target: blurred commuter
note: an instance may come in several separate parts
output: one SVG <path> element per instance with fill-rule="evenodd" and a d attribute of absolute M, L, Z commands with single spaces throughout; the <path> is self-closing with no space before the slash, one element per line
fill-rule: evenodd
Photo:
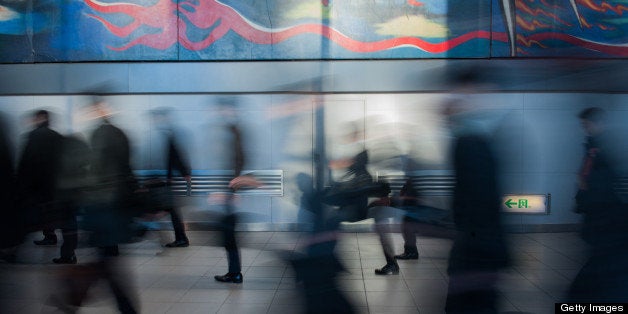
<path fill-rule="evenodd" d="M 33 241 L 37 245 L 54 245 L 58 242 L 53 223 L 55 218 L 57 207 L 55 196 L 60 157 L 62 152 L 63 136 L 49 128 L 50 122 L 50 113 L 45 110 L 39 110 L 33 113 L 32 120 L 35 128 L 28 134 L 25 146 L 19 161 L 17 171 L 20 205 L 24 211 L 27 227 L 43 231 L 44 239 Z"/>
<path fill-rule="evenodd" d="M 395 259 L 402 260 L 415 260 L 419 258 L 419 254 L 417 246 L 416 238 L 418 226 L 418 220 L 411 214 L 418 210 L 418 193 L 412 184 L 412 180 L 408 178 L 400 190 L 399 195 L 393 198 L 391 206 L 400 208 L 404 210 L 405 214 L 402 222 L 401 231 L 404 242 L 404 251 L 402 254 L 394 256 Z"/>
<path fill-rule="evenodd" d="M 86 108 L 84 113 L 88 119 L 96 120 L 98 124 L 91 137 L 90 179 L 91 183 L 86 191 L 83 226 L 88 233 L 89 239 L 88 243 L 98 249 L 98 260 L 93 263 L 77 266 L 72 274 L 67 280 L 70 290 L 63 300 L 63 304 L 66 309 L 75 309 L 80 306 L 85 298 L 90 287 L 99 279 L 105 279 L 114 294 L 120 313 L 137 313 L 137 306 L 131 296 L 132 291 L 126 281 L 129 277 L 118 258 L 119 252 L 118 245 L 129 241 L 133 234 L 131 224 L 133 213 L 131 209 L 131 201 L 134 193 L 137 189 L 137 184 L 131 171 L 130 162 L 130 148 L 128 139 L 124 132 L 110 122 L 111 113 L 103 98 L 94 97 L 93 102 Z"/>
<path fill-rule="evenodd" d="M 375 219 L 375 228 L 380 240 L 386 261 L 386 265 L 379 269 L 374 270 L 376 275 L 393 275 L 399 273 L 399 266 L 394 258 L 388 220 L 393 216 L 391 207 L 378 205 L 369 206 L 368 200 L 370 196 L 385 197 L 391 192 L 389 186 L 384 183 L 374 183 L 373 178 L 367 168 L 369 160 L 368 152 L 364 147 L 362 140 L 363 133 L 356 125 L 352 124 L 353 129 L 348 134 L 345 154 L 358 150 L 357 154 L 349 157 L 344 156 L 330 161 L 330 168 L 345 171 L 338 181 L 333 183 L 331 187 L 326 193 L 324 202 L 330 205 L 338 206 L 337 223 L 344 222 L 356 222 L 371 217 Z"/>
<path fill-rule="evenodd" d="M 78 234 L 77 215 L 82 205 L 83 200 L 82 195 L 84 190 L 88 184 L 88 178 L 90 163 L 90 149 L 86 142 L 78 135 L 70 135 L 63 138 L 63 147 L 59 165 L 59 174 L 57 182 L 57 188 L 58 212 L 55 227 L 60 228 L 62 232 L 63 239 L 63 243 L 60 249 L 60 257 L 52 260 L 57 264 L 75 264 L 77 261 L 75 253 L 78 243 Z"/>
<path fill-rule="evenodd" d="M 459 99 L 447 104 L 444 113 L 449 122 L 454 136 L 453 161 L 456 178 L 456 184 L 453 197 L 453 214 L 455 226 L 457 231 L 450 253 L 448 265 L 449 284 L 445 310 L 449 313 L 496 313 L 498 271 L 509 265 L 509 256 L 500 217 L 500 187 L 497 180 L 497 161 L 492 149 L 490 131 L 481 126 L 482 113 L 471 109 L 470 104 L 463 104 Z"/>
<path fill-rule="evenodd" d="M 221 228 L 223 240 L 223 244 L 227 252 L 228 264 L 228 272 L 224 275 L 215 275 L 215 280 L 222 282 L 243 283 L 243 276 L 241 272 L 241 263 L 240 254 L 235 233 L 235 228 L 237 221 L 237 216 L 235 212 L 234 199 L 234 193 L 241 187 L 234 184 L 241 175 L 245 161 L 242 139 L 241 129 L 238 125 L 238 121 L 236 104 L 233 99 L 223 98 L 219 104 L 221 116 L 226 123 L 230 139 L 226 148 L 227 152 L 231 154 L 228 158 L 234 171 L 234 178 L 230 184 L 230 192 L 226 194 L 225 207 L 225 214 L 221 222 Z"/>
<path fill-rule="evenodd" d="M 312 181 L 312 177 L 303 173 L 297 175 L 299 189 L 302 193 L 300 204 L 301 211 L 307 211 L 307 214 L 300 214 L 300 217 L 309 217 L 313 228 L 303 243 L 302 251 L 293 253 L 288 258 L 295 272 L 295 280 L 300 283 L 303 288 L 302 292 L 305 300 L 305 313 L 354 313 L 354 307 L 338 286 L 337 281 L 338 273 L 345 270 L 335 254 L 339 233 L 339 225 L 338 210 L 327 210 L 323 202 L 324 192 L 315 191 Z"/>
<path fill-rule="evenodd" d="M 166 108 L 152 112 L 153 120 L 156 124 L 157 128 L 165 139 L 166 148 L 165 153 L 167 164 L 165 165 L 167 170 L 167 185 L 171 186 L 173 174 L 176 171 L 185 179 L 188 185 L 191 184 L 191 172 L 189 164 L 181 151 L 176 137 L 177 135 L 170 116 L 170 112 Z M 165 208 L 170 214 L 175 236 L 175 240 L 165 245 L 167 247 L 185 247 L 189 246 L 189 241 L 185 232 L 185 228 L 178 209 L 174 206 L 174 202 L 170 202 L 172 206 Z M 170 194 L 170 189 L 166 192 Z"/>
<path fill-rule="evenodd" d="M 589 258 L 572 283 L 567 296 L 568 302 L 626 302 L 628 294 L 628 274 L 625 269 L 628 264 L 628 250 L 626 246 L 628 239 L 628 208 L 622 202 L 614 186 L 619 176 L 619 172 L 622 167 L 622 162 L 616 149 L 618 145 L 605 123 L 605 112 L 599 108 L 593 107 L 582 110 L 579 115 L 583 129 L 586 133 L 585 152 L 579 175 L 579 185 L 576 197 L 576 212 L 583 214 L 582 237 L 589 245 Z"/>
<path fill-rule="evenodd" d="M 0 259 L 10 262 L 15 261 L 15 248 L 22 243 L 25 233 L 20 215 L 15 205 L 15 177 L 13 159 L 13 150 L 9 142 L 9 130 L 4 115 L 0 115 L 0 203 L 2 219 L 0 222 Z"/>

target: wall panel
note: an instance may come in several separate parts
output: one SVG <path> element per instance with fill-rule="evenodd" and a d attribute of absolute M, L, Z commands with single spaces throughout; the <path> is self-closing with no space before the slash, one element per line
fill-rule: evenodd
<path fill-rule="evenodd" d="M 438 114 L 440 102 L 455 95 L 439 93 L 395 94 L 249 94 L 237 98 L 240 102 L 239 112 L 245 131 L 248 169 L 279 169 L 284 171 L 284 196 L 242 196 L 240 210 L 247 213 L 248 223 L 257 223 L 256 228 L 295 228 L 305 214 L 299 212 L 300 192 L 297 185 L 297 174 L 311 175 L 313 171 L 313 128 L 314 110 L 323 103 L 325 107 L 329 157 L 339 152 L 347 124 L 358 121 L 367 129 L 360 143 L 373 152 L 371 172 L 428 169 L 451 169 L 449 162 L 450 135 L 444 121 Z M 628 120 L 627 94 L 614 94 L 610 100 L 606 94 L 542 93 L 475 94 L 467 99 L 485 110 L 484 125 L 496 140 L 495 146 L 499 156 L 504 193 L 552 194 L 550 215 L 505 215 L 507 222 L 520 228 L 528 226 L 570 224 L 578 222 L 580 217 L 572 212 L 577 174 L 580 164 L 584 137 L 576 115 L 585 106 L 598 105 L 608 110 L 611 118 L 611 128 L 621 134 L 628 134 L 624 121 Z M 194 169 L 205 170 L 226 168 L 226 132 L 214 102 L 224 96 L 201 94 L 131 94 L 109 96 L 108 100 L 119 114 L 111 120 L 126 131 L 132 143 L 133 165 L 136 169 L 162 169 L 162 162 L 159 129 L 150 119 L 150 110 L 167 107 L 172 109 L 174 122 L 181 131 L 182 145 L 188 154 Z M 0 110 L 9 120 L 12 141 L 15 147 L 22 146 L 22 135 L 30 128 L 23 122 L 25 114 L 36 108 L 49 108 L 54 114 L 53 127 L 62 133 L 81 132 L 89 134 L 90 123 L 76 119 L 76 111 L 89 98 L 75 95 L 50 96 L 0 96 Z M 203 197 L 187 198 L 186 216 L 192 221 L 209 220 L 211 208 Z M 411 168 L 395 159 L 401 153 L 414 161 Z M 616 144 L 627 161 L 628 157 L 625 140 Z"/>

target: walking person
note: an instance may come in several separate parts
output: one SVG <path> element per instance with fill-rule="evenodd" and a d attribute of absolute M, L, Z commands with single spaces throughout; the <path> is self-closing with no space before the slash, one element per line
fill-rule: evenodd
<path fill-rule="evenodd" d="M 455 226 L 457 232 L 450 252 L 447 271 L 449 278 L 449 283 L 445 311 L 449 313 L 497 313 L 497 289 L 498 271 L 509 265 L 509 256 L 500 215 L 500 188 L 497 178 L 497 161 L 493 151 L 490 135 L 477 125 L 478 113 L 473 111 L 469 105 L 455 100 L 446 106 L 444 114 L 450 124 L 454 137 L 453 162 L 456 178 L 452 207 Z"/>
<path fill-rule="evenodd" d="M 157 128 L 160 132 L 165 144 L 165 149 L 164 156 L 166 156 L 166 165 L 167 173 L 166 177 L 168 189 L 168 193 L 170 193 L 170 188 L 175 171 L 184 178 L 189 186 L 191 183 L 191 172 L 189 164 L 180 147 L 180 143 L 177 139 L 177 133 L 173 124 L 171 116 L 171 112 L 167 109 L 160 109 L 152 112 L 153 120 Z M 179 211 L 173 202 L 166 210 L 170 215 L 175 237 L 174 241 L 165 245 L 170 248 L 181 247 L 189 247 L 189 240 L 185 231 L 185 227 Z"/>
<path fill-rule="evenodd" d="M 0 259 L 9 262 L 14 262 L 16 258 L 16 252 L 17 248 L 22 242 L 25 235 L 23 220 L 16 206 L 15 189 L 15 184 L 16 180 L 15 175 L 13 150 L 9 140 L 9 130 L 7 126 L 4 113 L 0 112 L 0 202 L 2 205 L 1 213 L 3 218 L 0 224 Z"/>
<path fill-rule="evenodd" d="M 222 282 L 243 283 L 243 276 L 241 272 L 241 265 L 240 252 L 237 243 L 235 228 L 237 221 L 237 216 L 235 212 L 234 199 L 234 194 L 240 187 L 238 183 L 240 177 L 245 163 L 245 159 L 242 140 L 242 134 L 237 119 L 237 115 L 236 104 L 233 99 L 225 99 L 220 100 L 219 104 L 221 117 L 227 123 L 226 127 L 228 131 L 229 138 L 228 142 L 227 152 L 231 154 L 228 158 L 234 171 L 234 175 L 229 187 L 230 191 L 226 196 L 225 205 L 225 213 L 221 223 L 221 228 L 223 240 L 223 244 L 227 252 L 228 266 L 228 272 L 223 275 L 215 275 L 215 280 Z"/>
<path fill-rule="evenodd" d="M 628 250 L 626 246 L 628 239 L 628 211 L 615 188 L 623 162 L 617 149 L 618 141 L 614 140 L 615 136 L 608 130 L 606 122 L 605 111 L 597 107 L 591 107 L 580 111 L 579 117 L 582 127 L 586 134 L 585 152 L 579 174 L 578 191 L 576 195 L 576 212 L 583 215 L 581 236 L 588 244 L 588 259 L 573 281 L 567 293 L 567 302 L 625 302 L 628 294 L 628 276 L 624 268 L 628 262 Z"/>
<path fill-rule="evenodd" d="M 138 306 L 132 296 L 134 292 L 126 281 L 129 277 L 119 259 L 119 244 L 129 242 L 133 234 L 131 226 L 133 213 L 131 206 L 133 194 L 139 188 L 130 167 L 130 146 L 128 138 L 122 130 L 111 123 L 111 111 L 102 97 L 96 96 L 85 110 L 85 114 L 88 118 L 96 121 L 97 125 L 90 138 L 91 153 L 90 174 L 92 182 L 88 191 L 84 220 L 85 229 L 89 232 L 89 243 L 98 249 L 98 261 L 86 266 L 90 269 L 90 278 L 75 293 L 71 300 L 73 306 L 80 306 L 89 288 L 96 280 L 101 278 L 107 281 L 116 300 L 118 308 L 121 313 L 138 313 Z"/>
<path fill-rule="evenodd" d="M 418 193 L 412 184 L 412 180 L 408 178 L 400 190 L 398 196 L 392 199 L 392 206 L 400 208 L 404 210 L 405 214 L 402 221 L 401 231 L 404 242 L 404 252 L 399 255 L 395 255 L 395 259 L 400 260 L 415 260 L 419 259 L 419 254 L 417 246 L 416 238 L 418 226 L 418 220 L 414 218 L 412 214 L 419 210 Z"/>
<path fill-rule="evenodd" d="M 63 147 L 59 165 L 59 174 L 57 184 L 58 214 L 58 218 L 55 226 L 61 229 L 63 238 L 63 243 L 60 249 L 60 257 L 52 259 L 55 264 L 77 264 L 75 252 L 78 244 L 78 231 L 77 216 L 82 204 L 83 200 L 81 196 L 83 191 L 88 184 L 88 178 L 90 163 L 90 149 L 86 142 L 82 139 L 79 134 L 73 135 L 65 136 L 63 140 Z"/>
<path fill-rule="evenodd" d="M 42 109 L 33 113 L 32 118 L 34 129 L 28 133 L 26 144 L 18 162 L 17 172 L 19 203 L 25 213 L 26 227 L 34 227 L 42 231 L 44 238 L 40 240 L 34 240 L 35 245 L 57 245 L 57 238 L 53 224 L 57 208 L 55 197 L 56 185 L 58 178 L 59 163 L 63 142 L 63 136 L 50 128 L 50 115 L 48 111 Z"/>

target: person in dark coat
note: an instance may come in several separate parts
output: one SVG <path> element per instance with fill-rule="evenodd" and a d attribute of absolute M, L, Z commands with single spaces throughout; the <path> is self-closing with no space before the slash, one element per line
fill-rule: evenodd
<path fill-rule="evenodd" d="M 77 215 L 81 206 L 83 189 L 89 184 L 87 180 L 90 166 L 90 149 L 86 142 L 78 135 L 64 136 L 62 154 L 60 158 L 56 197 L 58 201 L 58 219 L 55 226 L 61 229 L 63 238 L 63 243 L 60 249 L 60 257 L 52 260 L 57 264 L 73 264 L 77 263 L 75 253 L 78 243 L 78 232 Z"/>
<path fill-rule="evenodd" d="M 355 222 L 371 217 L 375 219 L 375 228 L 380 240 L 386 261 L 386 265 L 373 271 L 378 275 L 399 275 L 399 267 L 394 257 L 392 246 L 392 240 L 389 235 L 391 231 L 387 220 L 393 216 L 389 204 L 380 204 L 377 200 L 369 205 L 368 201 L 369 197 L 378 197 L 386 200 L 390 192 L 390 186 L 386 183 L 374 183 L 373 178 L 367 168 L 369 161 L 369 153 L 364 147 L 363 138 L 364 132 L 357 123 L 349 123 L 350 128 L 345 148 L 358 153 L 350 157 L 342 157 L 331 161 L 329 165 L 331 169 L 346 169 L 344 173 L 338 182 L 334 182 L 327 192 L 324 200 L 325 204 L 338 206 L 337 223 L 337 229 L 342 221 Z"/>
<path fill-rule="evenodd" d="M 125 133 L 110 122 L 110 110 L 102 97 L 94 97 L 93 101 L 85 110 L 86 116 L 97 121 L 98 125 L 92 134 L 90 141 L 91 150 L 90 177 L 91 183 L 87 192 L 83 223 L 84 228 L 89 234 L 89 243 L 98 249 L 98 261 L 86 266 L 90 275 L 82 281 L 81 286 L 70 299 L 70 306 L 80 306 L 89 287 L 99 278 L 104 278 L 108 283 L 115 297 L 120 313 L 137 313 L 137 306 L 131 296 L 132 292 L 125 282 L 129 277 L 120 266 L 118 244 L 129 242 L 133 234 L 131 226 L 133 215 L 131 205 L 134 194 L 139 188 L 133 175 L 130 164 L 130 148 L 129 141 Z"/>
<path fill-rule="evenodd" d="M 223 240 L 224 246 L 227 252 L 228 264 L 228 272 L 224 275 L 215 275 L 215 280 L 222 282 L 243 283 L 243 276 L 241 272 L 241 267 L 240 252 L 237 243 L 235 232 L 235 226 L 237 222 L 237 218 L 234 206 L 234 193 L 238 190 L 237 182 L 242 172 L 245 161 L 245 157 L 243 147 L 241 130 L 237 123 L 237 114 L 234 101 L 230 99 L 222 99 L 219 105 L 221 108 L 221 114 L 227 122 L 227 128 L 231 137 L 230 142 L 231 147 L 226 148 L 233 154 L 230 157 L 234 171 L 234 178 L 230 184 L 231 192 L 227 194 L 226 205 L 226 213 L 221 223 Z"/>
<path fill-rule="evenodd" d="M 26 225 L 43 231 L 44 239 L 33 241 L 37 245 L 56 245 L 57 237 L 54 231 L 54 222 L 56 210 L 55 196 L 60 157 L 62 152 L 63 136 L 49 128 L 50 116 L 47 110 L 38 110 L 33 115 L 33 122 L 35 127 L 28 135 L 26 144 L 19 160 L 17 171 L 20 205 L 25 212 Z M 34 226 L 40 226 L 40 229 Z"/>
<path fill-rule="evenodd" d="M 13 150 L 9 142 L 9 132 L 4 115 L 0 115 L 0 203 L 2 208 L 1 212 L 3 218 L 0 223 L 0 258 L 1 259 L 11 262 L 15 260 L 15 255 L 14 248 L 22 243 L 25 233 L 19 213 L 15 205 L 16 200 L 15 197 L 15 176 L 13 160 Z"/>
<path fill-rule="evenodd" d="M 479 122 L 482 117 L 480 112 L 474 111 L 455 101 L 448 104 L 445 113 L 451 124 L 454 136 L 453 161 L 456 178 L 452 207 L 455 226 L 457 232 L 450 252 L 448 264 L 449 285 L 445 309 L 447 313 L 496 313 L 498 271 L 509 265 L 509 255 L 500 216 L 500 188 L 497 178 L 497 159 L 493 152 L 490 136 Z"/>
<path fill-rule="evenodd" d="M 579 175 L 578 191 L 576 195 L 576 212 L 581 213 L 583 217 L 581 236 L 589 244 L 588 253 L 588 259 L 571 284 L 567 296 L 567 302 L 625 302 L 628 294 L 628 276 L 625 269 L 628 264 L 628 250 L 625 245 L 628 241 L 628 209 L 621 199 L 615 187 L 623 162 L 616 150 L 620 142 L 607 129 L 605 121 L 605 113 L 601 108 L 591 107 L 580 112 L 579 116 L 583 128 L 586 133 L 585 152 Z"/>
<path fill-rule="evenodd" d="M 164 133 L 163 135 L 166 139 L 166 150 L 165 154 L 167 157 L 167 183 L 170 187 L 175 170 L 184 178 L 188 184 L 191 184 L 191 170 L 188 162 L 182 153 L 177 140 L 174 128 L 170 119 L 170 112 L 166 108 L 152 112 L 154 120 L 160 130 Z M 175 240 L 165 245 L 167 247 L 185 247 L 189 246 L 189 240 L 185 232 L 185 228 L 178 209 L 172 204 L 167 210 L 170 214 L 175 236 Z"/>
<path fill-rule="evenodd" d="M 418 222 L 415 218 L 412 217 L 411 213 L 418 210 L 417 207 L 419 206 L 418 197 L 418 193 L 413 186 L 412 180 L 409 177 L 405 182 L 400 191 L 398 197 L 393 198 L 392 202 L 392 206 L 401 208 L 406 211 L 402 222 L 401 231 L 404 242 L 404 251 L 401 255 L 396 255 L 394 259 L 403 260 L 415 260 L 419 258 L 419 254 L 417 246 L 416 238 Z"/>

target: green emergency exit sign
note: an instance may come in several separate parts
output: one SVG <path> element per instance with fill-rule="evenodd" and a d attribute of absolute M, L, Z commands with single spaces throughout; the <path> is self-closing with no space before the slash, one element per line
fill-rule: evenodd
<path fill-rule="evenodd" d="M 539 214 L 546 214 L 549 212 L 550 198 L 550 194 L 533 194 L 529 195 L 525 194 L 520 195 L 518 194 L 508 194 L 503 196 L 501 206 L 502 211 L 510 213 Z"/>

